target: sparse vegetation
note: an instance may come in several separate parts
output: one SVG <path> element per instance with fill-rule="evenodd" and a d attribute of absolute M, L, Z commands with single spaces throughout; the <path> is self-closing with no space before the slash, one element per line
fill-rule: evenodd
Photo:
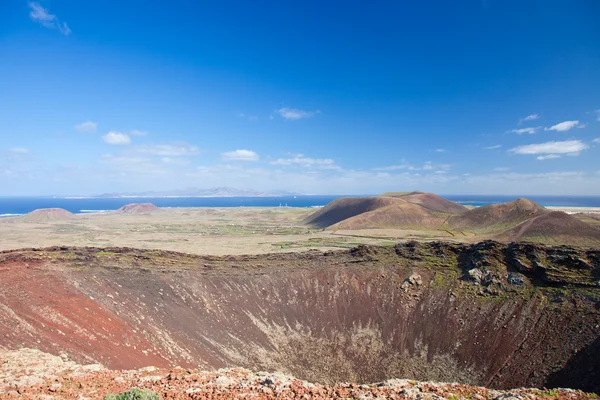
<path fill-rule="evenodd" d="M 135 388 L 116 395 L 112 394 L 105 396 L 103 400 L 160 400 L 160 396 L 156 393 L 151 391 L 138 389 L 139 388 Z"/>

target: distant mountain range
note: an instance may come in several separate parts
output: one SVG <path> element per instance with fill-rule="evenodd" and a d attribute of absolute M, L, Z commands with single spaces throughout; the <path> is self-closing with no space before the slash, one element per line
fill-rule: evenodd
<path fill-rule="evenodd" d="M 281 196 L 296 195 L 296 193 L 281 191 L 269 191 L 265 192 L 253 190 L 241 189 L 226 187 L 218 187 L 205 189 L 195 188 L 187 188 L 179 190 L 163 191 L 130 192 L 122 193 L 106 193 L 92 197 L 103 198 L 118 198 L 141 197 L 145 198 L 160 197 L 276 197 Z"/>

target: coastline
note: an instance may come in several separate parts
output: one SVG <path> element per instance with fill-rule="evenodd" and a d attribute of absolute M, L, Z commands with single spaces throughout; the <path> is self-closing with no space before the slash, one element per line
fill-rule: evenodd
<path fill-rule="evenodd" d="M 554 211 L 560 211 L 564 212 L 568 214 L 600 214 L 600 207 L 580 207 L 558 206 L 546 206 L 547 209 Z"/>

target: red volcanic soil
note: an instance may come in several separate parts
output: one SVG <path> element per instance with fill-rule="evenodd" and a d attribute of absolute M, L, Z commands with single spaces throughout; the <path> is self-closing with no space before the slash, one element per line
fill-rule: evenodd
<path fill-rule="evenodd" d="M 147 214 L 155 212 L 160 210 L 160 208 L 155 206 L 151 203 L 133 203 L 124 206 L 118 209 L 117 212 L 131 214 Z"/>
<path fill-rule="evenodd" d="M 0 349 L 35 348 L 56 355 L 65 353 L 79 363 L 100 362 L 107 367 L 133 369 L 148 366 L 214 369 L 235 367 L 282 372 L 313 382 L 377 382 L 392 378 L 457 382 L 500 388 L 558 386 L 600 391 L 594 361 L 600 359 L 598 323 L 600 319 L 600 251 L 535 245 L 486 242 L 473 245 L 411 242 L 391 247 L 359 247 L 350 251 L 215 257 L 161 251 L 112 248 L 57 248 L 0 252 Z"/>
<path fill-rule="evenodd" d="M 31 212 L 21 217 L 22 221 L 23 220 L 34 222 L 40 222 L 52 220 L 58 220 L 71 218 L 75 215 L 65 209 L 57 208 L 48 208 L 46 209 L 38 209 Z"/>
<path fill-rule="evenodd" d="M 61 273 L 51 268 L 39 260 L 4 261 L 0 266 L 0 347 L 16 348 L 21 346 L 34 347 L 47 352 L 55 352 L 59 349 L 70 354 L 76 354 L 78 360 L 89 362 L 95 361 L 116 368 L 123 368 L 141 364 L 166 366 L 171 363 L 160 354 L 165 353 L 164 349 L 154 349 L 147 341 L 142 334 L 131 327 L 130 321 L 124 320 L 117 314 L 99 304 L 97 300 L 81 292 Z"/>

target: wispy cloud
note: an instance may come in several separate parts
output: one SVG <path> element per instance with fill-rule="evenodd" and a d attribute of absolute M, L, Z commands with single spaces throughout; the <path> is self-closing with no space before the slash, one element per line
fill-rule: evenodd
<path fill-rule="evenodd" d="M 111 131 L 102 137 L 104 141 L 108 144 L 113 145 L 127 145 L 131 143 L 131 139 L 127 134 L 119 132 L 113 131 Z"/>
<path fill-rule="evenodd" d="M 240 161 L 257 161 L 261 158 L 256 152 L 249 150 L 240 149 L 238 150 L 227 152 L 222 153 L 221 156 L 223 160 Z"/>
<path fill-rule="evenodd" d="M 573 120 L 571 121 L 565 121 L 552 126 L 548 128 L 545 128 L 546 131 L 553 131 L 562 132 L 567 131 L 579 125 L 579 120 Z"/>
<path fill-rule="evenodd" d="M 313 117 L 315 115 L 320 113 L 320 110 L 314 111 L 307 111 L 299 109 L 291 108 L 280 108 L 277 112 L 282 118 L 289 120 L 296 120 Z"/>
<path fill-rule="evenodd" d="M 176 142 L 172 143 L 157 144 L 147 145 L 141 145 L 135 147 L 135 151 L 141 153 L 151 155 L 169 157 L 185 156 L 189 156 L 196 155 L 200 153 L 200 149 L 197 147 L 184 142 Z"/>
<path fill-rule="evenodd" d="M 323 169 L 340 169 L 340 167 L 335 164 L 334 160 L 330 159 L 318 159 L 306 157 L 302 154 L 297 154 L 293 157 L 289 158 L 280 158 L 276 160 L 271 162 L 272 165 L 291 166 L 295 165 L 305 167 L 315 167 Z"/>
<path fill-rule="evenodd" d="M 505 172 L 510 170 L 510 168 L 506 167 L 498 167 L 494 168 L 494 171 L 499 172 Z"/>
<path fill-rule="evenodd" d="M 372 168 L 372 171 L 398 171 L 402 170 L 413 171 L 434 171 L 432 170 L 441 171 L 447 171 L 452 168 L 452 164 L 435 164 L 430 161 L 425 162 L 422 166 L 416 166 L 406 162 L 403 160 L 403 164 L 393 165 L 382 167 Z"/>
<path fill-rule="evenodd" d="M 524 123 L 523 122 L 536 120 L 540 118 L 540 115 L 538 114 L 531 114 L 523 118 L 520 118 L 518 122 L 520 124 Z"/>
<path fill-rule="evenodd" d="M 555 154 L 550 154 L 546 155 L 543 155 L 539 156 L 535 159 L 540 160 L 554 159 L 561 158 L 561 155 Z"/>
<path fill-rule="evenodd" d="M 593 139 L 592 142 L 598 144 L 600 144 L 600 138 L 595 138 L 597 139 Z"/>
<path fill-rule="evenodd" d="M 85 133 L 92 133 L 96 132 L 98 123 L 91 121 L 86 121 L 79 124 L 74 127 L 77 131 Z"/>
<path fill-rule="evenodd" d="M 502 145 L 501 145 L 497 144 L 499 145 L 494 145 L 486 147 L 484 147 L 485 150 L 489 150 L 498 149 L 502 147 Z"/>
<path fill-rule="evenodd" d="M 442 148 L 437 148 L 439 149 L 435 149 L 435 153 L 436 152 L 442 153 L 447 151 L 446 150 Z"/>
<path fill-rule="evenodd" d="M 56 15 L 50 13 L 47 9 L 42 6 L 37 2 L 29 2 L 28 5 L 30 9 L 29 15 L 32 20 L 47 28 L 52 29 L 57 29 L 62 35 L 68 36 L 71 32 L 71 31 L 66 22 L 59 20 Z"/>
<path fill-rule="evenodd" d="M 597 115 L 597 120 L 600 121 L 600 109 L 598 109 L 594 111 Z"/>
<path fill-rule="evenodd" d="M 522 134 L 526 133 L 529 134 L 534 134 L 542 127 L 530 127 L 526 128 L 514 129 L 510 131 L 511 133 Z"/>
<path fill-rule="evenodd" d="M 552 155 L 550 156 L 544 156 L 538 157 L 538 160 L 543 160 L 549 158 L 558 158 L 560 154 L 575 155 L 579 155 L 580 152 L 588 148 L 588 145 L 578 140 L 570 140 L 568 141 L 552 141 L 544 143 L 519 146 L 509 150 L 509 152 L 516 154 L 529 155 Z"/>
<path fill-rule="evenodd" d="M 132 130 L 128 133 L 131 135 L 136 136 L 147 136 L 149 132 L 137 130 Z"/>

